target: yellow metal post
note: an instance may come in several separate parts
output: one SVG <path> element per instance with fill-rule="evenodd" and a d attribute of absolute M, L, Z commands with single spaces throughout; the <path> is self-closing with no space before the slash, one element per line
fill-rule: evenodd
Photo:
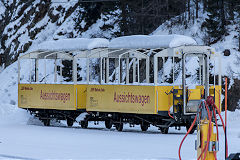
<path fill-rule="evenodd" d="M 198 158 L 201 154 L 200 160 L 203 160 L 206 152 L 206 159 L 204 160 L 216 160 L 214 154 L 214 152 L 217 152 L 218 148 L 217 136 L 216 133 L 213 133 L 213 128 L 214 126 L 212 121 L 211 124 L 211 136 L 209 141 L 210 141 L 208 148 L 207 148 L 205 153 L 204 151 L 205 147 L 207 144 L 207 139 L 209 131 L 209 120 L 205 119 L 206 120 L 201 120 L 199 125 L 198 126 L 198 136 L 199 138 L 197 140 L 197 156 Z M 201 155 L 202 151 L 204 153 Z"/>

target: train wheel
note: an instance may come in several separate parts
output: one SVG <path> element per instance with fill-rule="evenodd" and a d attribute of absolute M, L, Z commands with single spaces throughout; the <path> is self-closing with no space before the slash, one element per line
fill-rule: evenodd
<path fill-rule="evenodd" d="M 86 129 L 88 126 L 88 121 L 81 121 L 80 124 L 82 128 Z"/>
<path fill-rule="evenodd" d="M 46 119 L 42 120 L 45 127 L 46 126 L 50 126 L 50 119 Z"/>
<path fill-rule="evenodd" d="M 111 129 L 112 125 L 112 121 L 110 120 L 105 120 L 105 126 L 107 129 Z"/>
<path fill-rule="evenodd" d="M 161 133 L 164 134 L 168 134 L 169 127 L 160 127 Z"/>
<path fill-rule="evenodd" d="M 189 134 L 193 134 L 197 126 L 195 124 L 194 126 L 190 132 L 189 133 Z M 191 126 L 191 124 L 187 124 L 186 127 L 187 132 Z"/>
<path fill-rule="evenodd" d="M 122 131 L 123 129 L 123 123 L 117 123 L 115 126 L 118 131 Z"/>
<path fill-rule="evenodd" d="M 144 123 L 141 123 L 140 126 L 142 131 L 147 131 L 148 129 L 148 124 Z"/>
<path fill-rule="evenodd" d="M 75 121 L 71 118 L 67 118 L 67 125 L 68 127 L 72 127 L 74 122 Z"/>

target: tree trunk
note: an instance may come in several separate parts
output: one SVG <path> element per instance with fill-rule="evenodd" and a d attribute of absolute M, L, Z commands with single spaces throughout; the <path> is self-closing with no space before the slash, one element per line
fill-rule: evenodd
<path fill-rule="evenodd" d="M 238 49 L 240 52 L 240 32 L 239 30 L 239 35 L 238 39 L 239 45 L 239 49 Z"/>
<path fill-rule="evenodd" d="M 190 7 L 190 0 L 187 1 L 188 9 L 188 20 L 190 23 L 190 14 L 191 16 Z"/>
<path fill-rule="evenodd" d="M 195 1 L 196 7 L 196 20 L 198 17 L 199 3 L 198 5 L 199 1 L 197 0 Z"/>
<path fill-rule="evenodd" d="M 221 0 L 221 5 L 220 3 L 221 11 L 221 17 L 222 23 L 222 27 L 225 27 L 226 23 L 225 15 L 224 6 L 224 0 Z"/>
<path fill-rule="evenodd" d="M 230 20 L 234 20 L 234 4 L 231 0 L 229 3 L 229 18 Z"/>
<path fill-rule="evenodd" d="M 203 12 L 205 13 L 207 6 L 207 1 L 205 0 L 203 0 Z"/>

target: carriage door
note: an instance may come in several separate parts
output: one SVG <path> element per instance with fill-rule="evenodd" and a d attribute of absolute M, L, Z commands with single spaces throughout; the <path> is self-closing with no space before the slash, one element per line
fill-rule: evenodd
<path fill-rule="evenodd" d="M 197 111 L 201 99 L 206 99 L 209 94 L 209 55 L 205 53 L 184 53 L 182 57 L 182 75 L 183 103 L 183 107 L 184 115 L 188 115 L 195 114 Z M 189 74 L 189 70 L 194 70 L 190 73 Z"/>

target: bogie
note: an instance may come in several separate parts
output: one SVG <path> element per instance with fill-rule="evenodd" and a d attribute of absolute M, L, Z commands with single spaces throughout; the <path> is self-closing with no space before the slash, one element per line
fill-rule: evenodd
<path fill-rule="evenodd" d="M 69 117 L 67 117 L 66 121 L 67 119 L 67 123 L 68 127 L 72 127 L 75 120 Z"/>
<path fill-rule="evenodd" d="M 149 126 L 147 125 L 149 124 L 143 123 L 142 122 L 140 126 L 142 131 L 147 131 Z"/>
<path fill-rule="evenodd" d="M 168 134 L 169 127 L 159 127 L 159 129 L 160 129 L 162 134 Z"/>
<path fill-rule="evenodd" d="M 115 126 L 117 131 L 122 131 L 123 129 L 123 123 L 116 123 Z"/>
<path fill-rule="evenodd" d="M 50 119 L 43 119 L 42 121 L 45 127 L 46 126 L 50 126 Z"/>
<path fill-rule="evenodd" d="M 88 127 L 88 121 L 84 120 L 80 122 L 81 127 L 85 129 Z"/>
<path fill-rule="evenodd" d="M 111 119 L 107 119 L 106 121 L 105 119 L 105 126 L 107 129 L 111 129 L 112 127 L 112 120 Z"/>

